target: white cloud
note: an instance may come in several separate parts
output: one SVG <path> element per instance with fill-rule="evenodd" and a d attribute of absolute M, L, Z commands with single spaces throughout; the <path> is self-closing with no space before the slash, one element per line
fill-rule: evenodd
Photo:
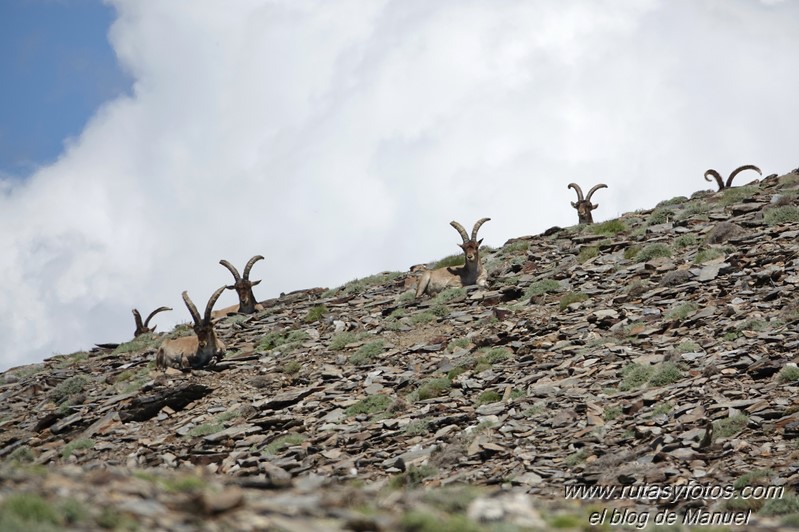
<path fill-rule="evenodd" d="M 447 223 L 454 218 L 468 226 L 484 215 L 493 219 L 480 230 L 487 244 L 499 245 L 509 238 L 576 222 L 567 184 L 605 182 L 611 187 L 596 194 L 599 220 L 710 186 L 701 179 L 708 166 L 725 173 L 741 163 L 759 163 L 766 174 L 796 168 L 793 128 L 799 105 L 793 94 L 799 50 L 796 3 L 765 6 L 751 0 L 689 2 L 635 1 L 504 2 L 406 1 L 240 1 L 223 5 L 211 0 L 148 2 L 113 0 L 119 14 L 109 36 L 121 62 L 135 79 L 133 95 L 105 104 L 55 164 L 40 170 L 24 186 L 0 179 L 0 334 L 5 339 L 0 368 L 90 346 L 94 342 L 128 340 L 133 328 L 130 307 L 146 312 L 165 303 L 176 311 L 156 318 L 162 329 L 189 318 L 179 295 L 185 288 L 199 306 L 230 274 L 216 262 L 225 257 L 240 266 L 254 253 L 267 257 L 252 270 L 260 299 L 298 288 L 336 284 L 385 269 L 400 269 L 455 252 L 458 237 Z M 228 291 L 218 305 L 234 304 L 235 296 Z"/>

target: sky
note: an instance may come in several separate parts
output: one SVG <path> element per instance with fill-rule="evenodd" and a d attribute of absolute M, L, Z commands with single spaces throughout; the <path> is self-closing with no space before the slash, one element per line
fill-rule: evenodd
<path fill-rule="evenodd" d="M 799 3 L 768 0 L 270 0 L 143 2 L 139 0 L 9 0 L 0 6 L 0 70 L 5 81 L 0 84 L 0 270 L 0 370 L 91 347 L 95 343 L 128 341 L 133 331 L 132 307 L 145 313 L 164 304 L 176 310 L 155 317 L 161 331 L 190 319 L 179 295 L 185 289 L 201 309 L 213 291 L 232 279 L 218 261 L 224 258 L 241 268 L 253 254 L 266 256 L 251 271 L 258 300 L 302 288 L 333 286 L 381 271 L 400 270 L 458 252 L 459 236 L 448 224 L 456 219 L 469 228 L 479 217 L 492 217 L 479 231 L 485 245 L 500 246 L 508 239 L 578 222 L 569 183 L 609 185 L 595 194 L 595 222 L 714 186 L 701 177 L 711 167 L 725 175 L 741 164 L 758 164 L 766 175 L 799 167 L 795 131 L 799 105 L 795 92 L 799 75 Z M 235 305 L 235 293 L 227 291 L 216 306 Z"/>

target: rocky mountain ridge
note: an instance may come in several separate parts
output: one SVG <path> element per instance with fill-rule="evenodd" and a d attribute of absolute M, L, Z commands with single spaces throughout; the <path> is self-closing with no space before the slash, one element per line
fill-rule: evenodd
<path fill-rule="evenodd" d="M 386 272 L 330 290 L 316 287 L 262 302 L 264 311 L 220 319 L 215 327 L 228 348 L 228 356 L 211 368 L 183 372 L 154 370 L 154 351 L 164 339 L 191 333 L 186 325 L 166 334 L 146 334 L 124 344 L 50 358 L 43 363 L 8 370 L 0 378 L 0 526 L 1 530 L 139 528 L 178 530 L 490 530 L 609 529 L 615 510 L 625 511 L 627 526 L 654 525 L 657 511 L 676 514 L 679 525 L 703 525 L 697 510 L 722 519 L 746 519 L 746 529 L 778 530 L 799 526 L 799 445 L 799 369 L 796 364 L 799 341 L 799 170 L 717 193 L 706 191 L 594 225 L 554 228 L 541 235 L 512 239 L 499 249 L 480 251 L 489 274 L 489 288 L 449 289 L 432 298 L 413 299 L 414 273 Z M 648 497 L 628 490 L 625 495 L 573 492 L 598 486 L 653 490 Z M 698 485 L 707 491 L 680 498 L 664 490 Z M 744 488 L 759 496 L 744 499 Z"/>

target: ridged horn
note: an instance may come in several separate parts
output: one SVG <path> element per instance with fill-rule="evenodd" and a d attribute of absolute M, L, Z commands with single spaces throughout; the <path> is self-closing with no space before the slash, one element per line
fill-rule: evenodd
<path fill-rule="evenodd" d="M 580 186 L 578 184 L 574 183 L 570 183 L 567 188 L 570 188 L 575 190 L 577 194 L 578 198 L 578 201 L 583 201 L 584 199 L 583 193 Z M 576 204 L 572 201 L 572 205 L 576 208 Z"/>
<path fill-rule="evenodd" d="M 468 234 L 461 224 L 455 221 L 451 221 L 450 224 L 453 227 L 457 230 L 462 238 L 464 244 L 468 242 L 469 240 Z"/>
<path fill-rule="evenodd" d="M 205 321 L 206 323 L 210 322 L 212 310 L 214 305 L 222 293 L 226 288 L 226 286 L 222 286 L 215 291 L 209 300 L 206 307 L 205 312 Z"/>
<path fill-rule="evenodd" d="M 477 235 L 480 228 L 485 222 L 490 221 L 490 218 L 486 217 L 477 221 L 474 226 L 472 230 L 471 236 L 471 240 L 476 242 L 477 239 Z"/>
<path fill-rule="evenodd" d="M 149 314 L 144 323 L 144 327 L 148 327 L 150 320 L 157 314 L 164 311 L 169 311 L 173 310 L 172 308 L 164 306 L 163 306 L 156 309 Z M 136 313 L 138 313 L 137 310 Z"/>
<path fill-rule="evenodd" d="M 604 188 L 608 188 L 606 184 L 600 183 L 591 188 L 588 193 L 586 197 L 586 200 L 590 202 L 592 195 L 598 190 Z"/>
<path fill-rule="evenodd" d="M 187 291 L 182 291 L 182 297 L 196 325 L 200 325 L 202 322 L 200 315 L 196 307 L 190 299 Z"/>
<path fill-rule="evenodd" d="M 724 190 L 725 186 L 724 182 L 721 176 L 716 170 L 712 169 L 708 169 L 704 175 L 704 179 L 709 182 L 713 182 L 709 177 L 709 176 L 713 177 L 717 183 L 718 187 L 718 190 Z"/>
<path fill-rule="evenodd" d="M 256 255 L 249 260 L 245 266 L 243 273 L 243 279 L 248 280 L 250 271 L 254 264 L 258 261 L 264 259 L 264 257 L 260 255 Z"/>
<path fill-rule="evenodd" d="M 144 329 L 144 325 L 143 325 L 141 316 L 138 310 L 134 308 L 132 312 L 134 316 L 136 328 L 137 331 Z"/>
<path fill-rule="evenodd" d="M 228 261 L 224 259 L 223 259 L 218 262 L 225 267 L 230 271 L 233 276 L 235 281 L 238 282 L 242 279 L 237 269 Z"/>
<path fill-rule="evenodd" d="M 728 178 L 726 183 L 726 187 L 729 188 L 732 184 L 733 179 L 737 176 L 737 174 L 743 171 L 748 170 L 753 170 L 762 176 L 762 172 L 757 166 L 753 165 L 743 165 L 733 171 Z"/>

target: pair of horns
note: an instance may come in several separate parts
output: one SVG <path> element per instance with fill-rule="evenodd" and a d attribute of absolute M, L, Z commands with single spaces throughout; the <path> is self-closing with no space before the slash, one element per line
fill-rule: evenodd
<path fill-rule="evenodd" d="M 473 227 L 470 239 L 466 231 L 462 225 L 455 221 L 451 221 L 450 224 L 453 227 L 458 231 L 463 240 L 464 244 L 471 241 L 475 241 L 479 230 L 482 225 L 486 222 L 490 220 L 490 218 L 483 218 L 478 220 Z"/>
<path fill-rule="evenodd" d="M 245 266 L 243 271 L 243 275 L 239 275 L 238 271 L 229 261 L 222 259 L 219 263 L 228 269 L 234 277 L 235 281 L 238 282 L 242 280 L 249 280 L 250 270 L 257 261 L 265 259 L 260 255 L 256 255 L 249 260 Z M 257 281 L 252 284 L 256 284 L 261 281 Z"/>
<path fill-rule="evenodd" d="M 753 170 L 762 176 L 761 170 L 756 165 L 743 165 L 734 170 L 729 176 L 725 184 L 719 172 L 713 169 L 709 169 L 705 172 L 704 177 L 706 181 L 713 182 L 709 177 L 713 177 L 717 183 L 720 190 L 731 187 L 734 178 L 741 172 L 747 170 Z"/>
<path fill-rule="evenodd" d="M 205 311 L 204 319 L 201 319 L 199 312 L 189 297 L 187 291 L 183 291 L 182 294 L 183 299 L 192 316 L 196 325 L 201 325 L 204 323 L 209 323 L 211 319 L 211 315 L 212 309 L 217 300 L 226 288 L 225 286 L 222 286 L 213 293 L 207 304 Z"/>
<path fill-rule="evenodd" d="M 578 202 L 586 201 L 590 201 L 593 194 L 598 190 L 602 188 L 608 188 L 606 184 L 601 183 L 594 186 L 590 189 L 585 199 L 581 188 L 578 184 L 574 183 L 570 183 L 567 188 L 575 189 L 578 197 Z M 572 205 L 576 208 L 576 204 L 572 201 Z"/>

